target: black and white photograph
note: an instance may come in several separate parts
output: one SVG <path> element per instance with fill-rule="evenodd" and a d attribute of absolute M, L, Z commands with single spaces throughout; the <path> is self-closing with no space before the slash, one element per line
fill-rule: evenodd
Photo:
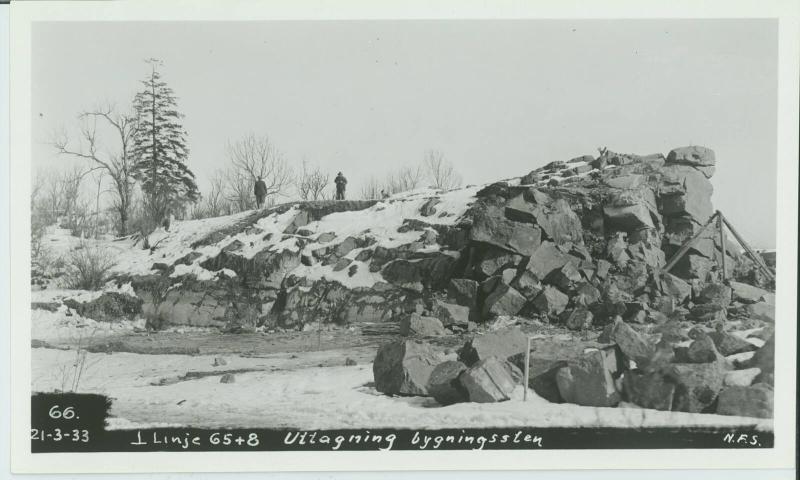
<path fill-rule="evenodd" d="M 461 452 L 477 458 L 492 451 L 581 455 L 580 451 L 646 449 L 747 458 L 794 450 L 796 321 L 796 144 L 782 144 L 780 38 L 797 25 L 762 16 L 723 18 L 392 18 L 147 20 L 140 17 L 35 20 L 28 22 L 24 129 L 24 156 L 12 156 L 12 298 L 16 346 L 30 361 L 12 359 L 13 371 L 24 370 L 25 438 L 12 438 L 33 462 L 57 454 L 170 452 L 176 454 L 231 452 L 373 452 Z"/>

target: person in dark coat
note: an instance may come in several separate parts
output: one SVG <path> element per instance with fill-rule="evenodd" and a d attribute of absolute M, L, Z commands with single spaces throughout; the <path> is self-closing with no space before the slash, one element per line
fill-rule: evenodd
<path fill-rule="evenodd" d="M 340 171 L 335 178 L 336 191 L 336 195 L 335 200 L 345 200 L 345 192 L 346 188 L 347 180 Z"/>
<path fill-rule="evenodd" d="M 264 204 L 265 198 L 267 194 L 267 188 L 266 184 L 263 180 L 263 178 L 259 176 L 257 181 L 255 183 L 254 191 L 256 198 L 257 206 L 260 210 Z"/>

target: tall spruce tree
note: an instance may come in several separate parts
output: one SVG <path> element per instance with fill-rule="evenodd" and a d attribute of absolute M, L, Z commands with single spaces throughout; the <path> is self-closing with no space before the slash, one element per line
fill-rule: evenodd
<path fill-rule="evenodd" d="M 138 118 L 139 126 L 134 137 L 133 153 L 136 159 L 135 170 L 135 177 L 140 183 L 144 197 L 144 205 L 149 221 L 151 231 L 172 211 L 178 210 L 199 199 L 199 193 L 193 172 L 186 165 L 188 150 L 186 143 L 186 132 L 181 124 L 182 114 L 178 112 L 176 98 L 171 88 L 162 80 L 158 68 L 162 63 L 156 59 L 150 59 L 146 61 L 151 67 L 151 71 L 142 82 L 144 87 L 135 97 L 133 104 Z M 145 236 L 151 232 L 142 231 Z"/>

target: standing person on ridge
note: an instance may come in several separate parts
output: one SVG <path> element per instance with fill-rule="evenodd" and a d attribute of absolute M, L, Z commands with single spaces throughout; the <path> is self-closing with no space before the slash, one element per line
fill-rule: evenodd
<path fill-rule="evenodd" d="M 259 210 L 264 204 L 265 198 L 267 194 L 267 188 L 266 184 L 260 175 L 255 183 L 254 192 L 256 197 L 257 207 Z"/>
<path fill-rule="evenodd" d="M 345 200 L 345 192 L 347 180 L 340 171 L 338 173 L 335 179 L 336 191 L 336 195 L 335 200 Z"/>

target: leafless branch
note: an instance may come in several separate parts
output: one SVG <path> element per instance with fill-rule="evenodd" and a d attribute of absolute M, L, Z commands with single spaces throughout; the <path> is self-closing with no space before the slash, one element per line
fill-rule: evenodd
<path fill-rule="evenodd" d="M 462 181 L 461 177 L 455 170 L 452 164 L 444 158 L 443 153 L 437 150 L 427 150 L 424 157 L 423 164 L 429 179 L 433 187 L 439 189 L 451 189 L 460 186 Z"/>

